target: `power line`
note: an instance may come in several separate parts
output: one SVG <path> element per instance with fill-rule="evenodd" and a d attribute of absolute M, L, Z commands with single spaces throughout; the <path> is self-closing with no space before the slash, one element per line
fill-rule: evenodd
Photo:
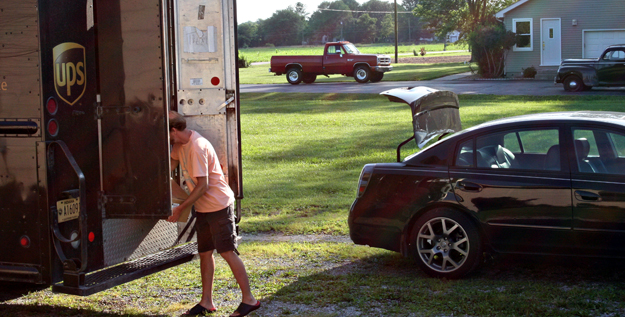
<path fill-rule="evenodd" d="M 381 13 L 379 14 L 396 13 L 393 11 L 368 11 L 352 10 L 348 10 L 330 9 L 319 9 L 317 10 L 324 11 L 344 12 L 367 13 Z M 412 12 L 410 11 L 403 11 L 401 12 L 396 12 L 399 13 L 407 13 L 412 14 Z"/>

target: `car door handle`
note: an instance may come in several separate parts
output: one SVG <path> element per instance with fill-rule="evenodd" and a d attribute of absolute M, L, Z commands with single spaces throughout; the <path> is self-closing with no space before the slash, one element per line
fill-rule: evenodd
<path fill-rule="evenodd" d="M 576 191 L 575 192 L 575 196 L 577 200 L 584 201 L 599 201 L 601 200 L 601 196 L 598 194 L 586 191 L 582 191 L 578 190 Z"/>
<path fill-rule="evenodd" d="M 457 188 L 464 191 L 481 191 L 483 187 L 480 185 L 475 183 L 462 181 L 460 181 L 456 183 Z"/>

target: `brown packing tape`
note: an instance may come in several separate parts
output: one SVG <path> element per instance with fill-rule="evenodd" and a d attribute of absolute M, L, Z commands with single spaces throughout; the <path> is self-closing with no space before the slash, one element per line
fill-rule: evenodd
<path fill-rule="evenodd" d="M 189 195 L 182 189 L 178 183 L 173 180 L 171 181 L 172 195 L 172 203 L 174 203 L 181 204 Z M 189 206 L 183 210 L 178 220 L 178 222 L 187 222 L 190 214 L 191 208 L 193 206 Z"/>

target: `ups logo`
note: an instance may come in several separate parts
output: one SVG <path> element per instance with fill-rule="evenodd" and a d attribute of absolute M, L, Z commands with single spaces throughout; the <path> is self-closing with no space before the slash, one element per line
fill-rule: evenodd
<path fill-rule="evenodd" d="M 84 47 L 76 43 L 62 43 L 53 48 L 54 68 L 54 87 L 59 97 L 70 105 L 74 105 L 83 95 L 86 89 L 86 78 L 85 73 L 86 55 Z"/>

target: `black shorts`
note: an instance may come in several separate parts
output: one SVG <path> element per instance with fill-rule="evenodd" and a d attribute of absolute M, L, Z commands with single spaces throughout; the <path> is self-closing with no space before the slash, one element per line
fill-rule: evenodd
<path fill-rule="evenodd" d="M 229 251 L 234 251 L 238 253 L 236 249 L 236 238 L 235 219 L 233 205 L 231 205 L 219 211 L 206 213 L 196 212 L 196 222 L 195 227 L 197 232 L 198 252 L 201 253 L 217 249 L 218 254 Z"/>

